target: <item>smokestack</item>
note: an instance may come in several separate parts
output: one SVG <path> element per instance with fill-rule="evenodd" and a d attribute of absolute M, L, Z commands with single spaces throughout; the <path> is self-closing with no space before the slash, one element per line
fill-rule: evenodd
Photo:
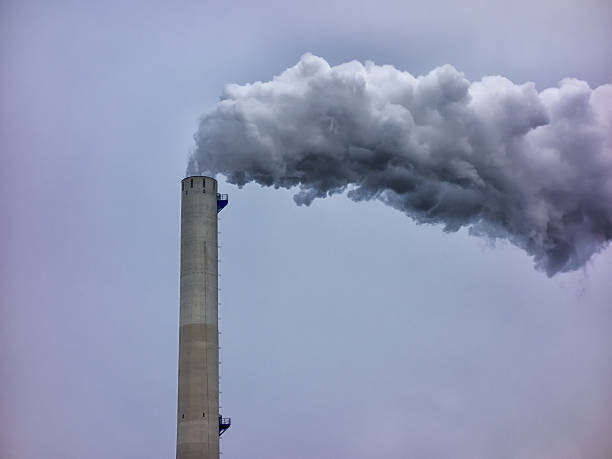
<path fill-rule="evenodd" d="M 227 195 L 218 194 L 217 181 L 211 177 L 191 176 L 182 180 L 181 221 L 180 315 L 177 430 L 176 459 L 219 459 L 219 437 L 229 427 L 230 421 L 219 416 L 219 352 L 218 329 L 218 213 L 228 202 Z"/>

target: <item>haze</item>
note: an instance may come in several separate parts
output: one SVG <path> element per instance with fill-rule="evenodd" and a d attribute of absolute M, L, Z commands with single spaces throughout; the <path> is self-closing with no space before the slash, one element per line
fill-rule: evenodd
<path fill-rule="evenodd" d="M 612 8 L 609 1 L 433 2 L 193 2 L 65 2 L 4 1 L 0 7 L 0 97 L 2 277 L 0 456 L 7 459 L 172 458 L 175 451 L 177 362 L 180 186 L 200 116 L 213 108 L 226 83 L 266 81 L 297 62 L 308 51 L 334 65 L 353 60 L 370 60 L 419 75 L 449 63 L 474 82 L 486 75 L 502 75 L 519 85 L 532 80 L 539 91 L 569 76 L 586 81 L 593 88 L 612 81 Z M 341 194 L 298 208 L 292 198 L 296 190 L 274 190 L 251 184 L 240 190 L 222 181 L 219 188 L 230 195 L 230 204 L 221 214 L 221 411 L 232 418 L 232 427 L 222 438 L 223 458 L 410 458 L 607 459 L 612 456 L 612 345 L 612 253 L 608 247 L 578 271 L 549 277 L 533 268 L 533 259 L 514 246 L 470 237 L 465 229 L 447 235 L 440 227 L 416 224 L 376 201 L 354 203 Z"/>

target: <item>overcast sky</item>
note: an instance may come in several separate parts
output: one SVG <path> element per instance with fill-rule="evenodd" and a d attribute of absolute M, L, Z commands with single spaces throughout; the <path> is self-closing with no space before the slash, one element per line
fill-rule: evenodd
<path fill-rule="evenodd" d="M 0 457 L 11 459 L 173 458 L 175 449 L 178 331 L 180 188 L 200 116 L 213 109 L 226 84 L 269 80 L 310 52 L 335 65 L 349 60 L 370 60 L 421 75 L 442 64 L 452 64 L 474 82 L 486 75 L 502 75 L 517 83 L 533 81 L 539 91 L 572 76 L 596 86 L 612 81 L 612 4 L 606 0 L 574 1 L 355 2 L 318 0 L 307 2 L 63 2 L 3 1 L 0 6 L 0 140 L 1 272 L 0 371 Z M 612 457 L 612 281 L 612 248 L 594 257 L 584 270 L 549 277 L 533 268 L 533 260 L 516 246 L 470 237 L 465 229 L 448 235 L 438 226 L 419 225 L 379 202 L 353 202 L 341 194 L 297 208 L 292 191 L 267 189 L 252 184 L 240 189 L 221 181 L 220 190 L 230 194 L 230 204 L 221 214 L 221 413 L 232 418 L 232 427 L 222 438 L 223 458 L 410 458 L 607 459 Z"/>

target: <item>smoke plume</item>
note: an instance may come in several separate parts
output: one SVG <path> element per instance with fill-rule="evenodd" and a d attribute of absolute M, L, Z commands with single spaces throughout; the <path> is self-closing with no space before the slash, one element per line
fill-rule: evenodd
<path fill-rule="evenodd" d="M 297 64 L 269 81 L 242 85 L 228 84 L 214 109 L 201 119 L 187 173 L 221 174 L 238 186 L 254 181 L 262 185 L 287 188 L 299 186 L 294 202 L 307 206 L 315 199 L 346 191 L 354 201 L 377 199 L 421 223 L 441 224 L 447 232 L 466 226 L 472 234 L 508 240 L 532 256 L 537 267 L 549 275 L 579 269 L 612 238 L 612 83 L 592 89 L 584 80 L 564 79 L 558 86 L 538 92 L 532 82 L 518 85 L 501 76 L 488 76 L 472 83 L 449 64 L 417 77 L 388 65 L 354 62 L 331 66 L 322 58 L 306 53 Z"/>

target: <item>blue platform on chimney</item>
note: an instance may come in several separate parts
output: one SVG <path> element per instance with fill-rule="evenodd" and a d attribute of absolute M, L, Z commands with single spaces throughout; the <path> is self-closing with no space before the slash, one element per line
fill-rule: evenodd
<path fill-rule="evenodd" d="M 228 202 L 228 194 L 217 194 L 217 212 L 219 213 L 223 208 L 227 206 Z"/>

